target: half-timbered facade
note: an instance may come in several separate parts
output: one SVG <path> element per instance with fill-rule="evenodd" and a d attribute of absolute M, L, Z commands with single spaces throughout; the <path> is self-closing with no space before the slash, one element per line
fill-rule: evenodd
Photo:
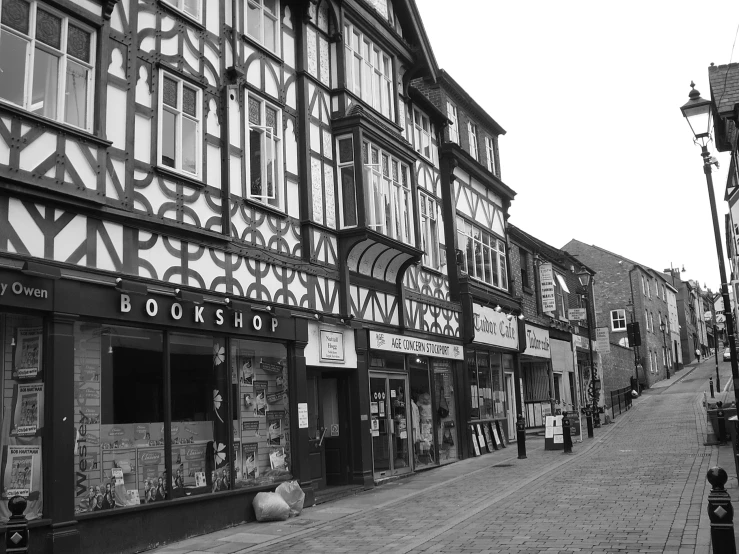
<path fill-rule="evenodd" d="M 26 514 L 45 530 L 35 534 L 31 550 L 130 552 L 251 518 L 251 498 L 287 479 L 298 478 L 310 501 L 332 484 L 365 486 L 397 474 L 454 461 L 468 452 L 457 434 L 467 401 L 463 375 L 463 301 L 471 291 L 507 295 L 504 214 L 513 193 L 492 173 L 475 186 L 478 171 L 461 163 L 453 189 L 447 162 L 442 129 L 450 123 L 448 113 L 411 85 L 413 78 L 435 82 L 439 72 L 413 0 L 0 0 L 0 330 L 3 346 L 2 498 L 21 493 L 30 501 Z M 485 247 L 499 259 L 495 280 L 479 274 L 479 291 L 459 268 L 453 201 L 459 213 L 497 238 Z"/>

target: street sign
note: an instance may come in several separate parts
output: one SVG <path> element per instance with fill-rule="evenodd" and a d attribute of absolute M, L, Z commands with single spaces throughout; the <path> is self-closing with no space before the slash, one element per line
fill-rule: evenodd
<path fill-rule="evenodd" d="M 587 312 L 585 308 L 575 308 L 568 310 L 568 319 L 571 321 L 587 321 Z"/>
<path fill-rule="evenodd" d="M 712 320 L 713 316 L 712 312 L 710 311 L 706 311 L 703 315 L 703 319 L 707 322 Z"/>
<path fill-rule="evenodd" d="M 606 352 L 610 352 L 610 345 L 608 327 L 597 327 L 596 330 L 596 341 L 597 351 L 602 353 Z"/>

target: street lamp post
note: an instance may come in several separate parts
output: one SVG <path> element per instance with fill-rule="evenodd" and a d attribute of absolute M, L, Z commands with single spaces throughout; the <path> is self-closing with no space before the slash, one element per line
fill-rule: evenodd
<path fill-rule="evenodd" d="M 663 361 L 665 366 L 666 374 L 666 379 L 670 379 L 670 374 L 669 367 L 667 361 L 667 351 L 665 335 L 666 326 L 664 321 L 660 321 L 660 330 L 662 331 L 663 339 Z"/>
<path fill-rule="evenodd" d="M 716 391 L 720 390 L 720 382 L 718 360 L 717 331 L 715 321 L 712 313 L 709 311 L 704 314 L 704 320 L 708 326 L 712 322 L 714 337 L 715 360 L 716 372 Z"/>
<path fill-rule="evenodd" d="M 688 102 L 682 106 L 681 110 L 689 125 L 694 135 L 696 144 L 700 143 L 703 162 L 703 167 L 708 190 L 721 283 L 721 289 L 730 351 L 732 378 L 735 399 L 739 405 L 739 366 L 737 358 L 733 319 L 730 307 L 730 301 L 718 218 L 713 185 L 711 164 L 718 163 L 710 157 L 707 146 L 710 136 L 712 109 L 710 101 L 701 98 L 699 92 L 695 89 L 695 85 L 691 81 L 691 89 Z"/>
<path fill-rule="evenodd" d="M 593 359 L 592 336 L 595 325 L 594 309 L 592 301 L 592 275 L 588 272 L 583 270 L 577 274 L 580 283 L 586 290 L 586 306 L 588 325 L 588 339 L 591 382 L 592 408 L 594 425 L 595 429 L 600 427 L 600 417 L 598 409 L 599 390 L 598 385 L 599 381 Z M 593 310 L 593 316 L 591 320 L 591 307 Z"/>

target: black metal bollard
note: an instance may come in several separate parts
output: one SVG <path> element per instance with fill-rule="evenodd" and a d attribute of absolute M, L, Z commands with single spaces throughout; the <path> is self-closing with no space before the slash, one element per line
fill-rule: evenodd
<path fill-rule="evenodd" d="M 714 391 L 714 386 L 712 377 L 709 377 L 709 383 L 711 398 L 715 398 Z"/>
<path fill-rule="evenodd" d="M 729 493 L 723 488 L 728 479 L 726 471 L 718 466 L 708 470 L 706 478 L 713 487 L 708 497 L 708 512 L 711 528 L 711 539 L 713 554 L 736 554 L 736 548 L 733 523 L 733 508 Z"/>
<path fill-rule="evenodd" d="M 590 408 L 587 407 L 582 410 L 586 417 L 587 428 L 588 438 L 594 438 L 593 425 L 593 417 Z"/>
<path fill-rule="evenodd" d="M 725 414 L 722 408 L 722 402 L 718 400 L 717 405 L 718 410 L 717 413 L 717 417 L 719 437 L 719 441 L 722 445 L 726 443 L 726 425 Z"/>
<path fill-rule="evenodd" d="M 525 421 L 524 417 L 518 413 L 516 426 L 517 432 L 518 459 L 527 459 L 526 450 L 526 444 Z"/>
<path fill-rule="evenodd" d="M 569 417 L 567 416 L 567 412 L 562 412 L 563 417 L 562 420 L 563 442 L 564 444 L 564 453 L 567 454 L 572 453 L 572 447 L 571 430 Z"/>
<path fill-rule="evenodd" d="M 5 541 L 6 554 L 27 554 L 29 539 L 28 523 L 24 515 L 23 515 L 27 506 L 27 502 L 25 498 L 20 496 L 14 496 L 8 502 L 8 507 L 11 515 L 6 526 Z"/>

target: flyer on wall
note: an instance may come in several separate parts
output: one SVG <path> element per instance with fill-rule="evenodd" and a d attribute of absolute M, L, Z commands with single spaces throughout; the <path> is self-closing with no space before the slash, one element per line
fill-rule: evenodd
<path fill-rule="evenodd" d="M 243 386 L 250 386 L 253 384 L 254 370 L 254 364 L 255 352 L 252 350 L 239 350 L 236 362 L 239 373 L 239 383 Z"/>
<path fill-rule="evenodd" d="M 259 476 L 259 472 L 257 463 L 258 443 L 245 443 L 243 446 L 243 475 L 244 479 L 254 479 Z"/>
<path fill-rule="evenodd" d="M 14 353 L 13 377 L 17 379 L 32 379 L 37 377 L 41 371 L 42 355 L 42 327 L 34 327 L 32 328 L 18 328 Z"/>
<path fill-rule="evenodd" d="M 281 374 L 283 371 L 283 367 L 282 360 L 278 358 L 272 357 L 260 357 L 260 369 L 266 373 L 277 374 Z"/>
<path fill-rule="evenodd" d="M 44 417 L 43 413 L 44 401 L 44 385 L 40 383 L 35 384 L 17 384 L 14 395 L 14 403 L 11 435 L 16 436 L 34 436 L 43 425 Z"/>
<path fill-rule="evenodd" d="M 40 488 L 40 481 L 39 468 L 41 453 L 41 445 L 8 445 L 3 454 L 3 498 L 9 498 L 16 496 L 22 496 L 32 500 L 38 499 Z"/>
<path fill-rule="evenodd" d="M 277 411 L 270 411 L 266 413 L 267 419 L 267 444 L 270 446 L 281 446 L 283 437 L 282 430 L 282 419 L 285 413 L 282 409 Z"/>
<path fill-rule="evenodd" d="M 253 381 L 254 391 L 254 416 L 265 416 L 267 409 L 267 405 L 266 398 L 268 383 L 267 381 Z"/>
<path fill-rule="evenodd" d="M 286 459 L 284 449 L 280 448 L 278 449 L 272 449 L 269 455 L 271 469 L 286 469 Z"/>

